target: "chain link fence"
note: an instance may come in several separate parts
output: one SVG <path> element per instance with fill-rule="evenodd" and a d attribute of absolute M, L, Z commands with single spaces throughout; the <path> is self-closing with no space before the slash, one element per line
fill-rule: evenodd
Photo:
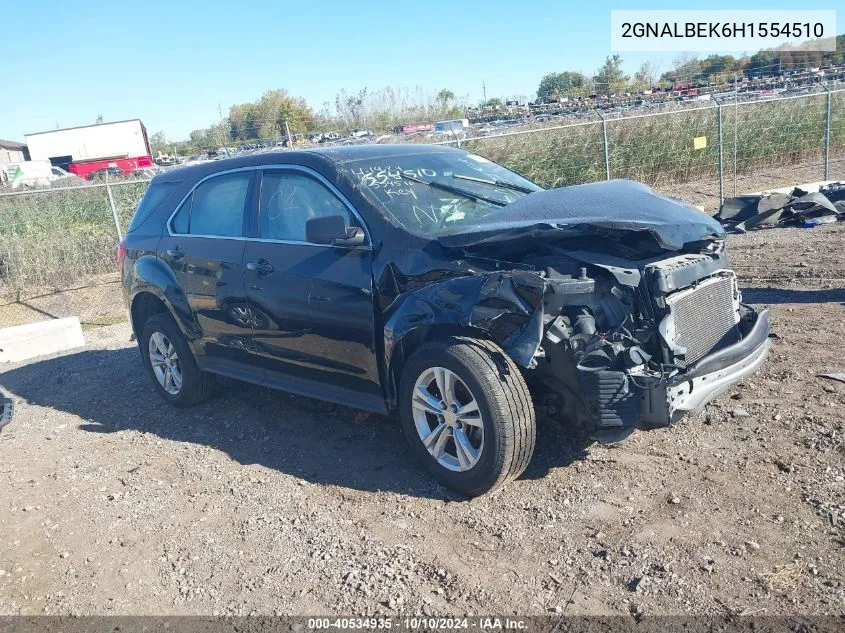
<path fill-rule="evenodd" d="M 785 186 L 791 184 L 843 178 L 841 165 L 835 160 L 835 154 L 843 152 L 842 105 L 840 100 L 837 116 L 828 122 L 827 114 L 829 101 L 833 115 L 833 99 L 843 93 L 822 93 L 765 102 L 751 102 L 722 105 L 723 149 L 723 196 L 728 197 L 747 192 Z"/>
<path fill-rule="evenodd" d="M 0 328 L 61 317 L 79 316 L 84 326 L 96 327 L 123 319 L 123 309 L 115 263 L 114 250 L 147 186 L 147 180 L 109 184 L 43 189 L 0 194 Z"/>
<path fill-rule="evenodd" d="M 587 112 L 570 123 L 446 141 L 505 165 L 548 188 L 615 178 L 628 178 L 644 182 L 662 193 L 682 199 L 713 213 L 727 196 L 824 180 L 845 180 L 845 90 L 817 88 L 807 94 L 763 101 L 713 100 L 662 111 Z M 148 181 L 131 181 L 0 194 L 0 327 L 74 315 L 80 317 L 84 327 L 94 327 L 125 319 L 113 250 L 144 192 Z"/>

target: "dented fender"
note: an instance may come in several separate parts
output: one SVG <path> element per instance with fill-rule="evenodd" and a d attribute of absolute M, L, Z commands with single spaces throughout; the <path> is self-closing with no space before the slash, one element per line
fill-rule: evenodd
<path fill-rule="evenodd" d="M 462 276 L 428 284 L 404 296 L 385 318 L 384 329 L 386 358 L 392 358 L 396 349 L 409 334 L 418 328 L 442 325 L 450 325 L 472 328 L 484 331 L 519 365 L 527 368 L 531 367 L 542 338 L 544 280 L 536 273 L 516 270 Z"/>

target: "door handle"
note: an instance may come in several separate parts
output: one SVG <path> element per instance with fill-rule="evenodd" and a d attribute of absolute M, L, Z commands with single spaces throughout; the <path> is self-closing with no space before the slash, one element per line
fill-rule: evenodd
<path fill-rule="evenodd" d="M 273 272 L 274 268 L 270 263 L 263 259 L 256 262 L 251 262 L 247 263 L 247 269 L 253 271 L 257 272 L 260 274 L 267 274 Z"/>
<path fill-rule="evenodd" d="M 166 250 L 166 254 L 175 260 L 178 260 L 184 257 L 184 251 L 177 245 L 175 248 Z"/>

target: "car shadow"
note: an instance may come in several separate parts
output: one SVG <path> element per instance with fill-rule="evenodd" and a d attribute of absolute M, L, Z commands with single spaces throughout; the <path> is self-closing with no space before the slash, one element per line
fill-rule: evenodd
<path fill-rule="evenodd" d="M 396 417 L 368 415 L 354 409 L 221 378 L 215 399 L 188 410 L 170 407 L 157 395 L 141 364 L 136 347 L 114 350 L 87 350 L 32 363 L 0 373 L 0 386 L 9 394 L 36 405 L 70 413 L 85 421 L 78 428 L 91 433 L 111 433 L 130 430 L 157 435 L 163 439 L 205 445 L 224 452 L 240 464 L 257 464 L 315 483 L 366 491 L 389 491 L 410 496 L 456 500 L 461 498 L 437 483 L 409 454 Z M 552 420 L 539 423 L 536 455 L 523 477 L 535 479 L 585 456 L 588 439 Z"/>
<path fill-rule="evenodd" d="M 813 303 L 845 303 L 845 288 L 800 290 L 796 289 L 753 287 L 742 287 L 743 302 L 754 304 L 785 304 L 790 303 L 794 304 Z"/>

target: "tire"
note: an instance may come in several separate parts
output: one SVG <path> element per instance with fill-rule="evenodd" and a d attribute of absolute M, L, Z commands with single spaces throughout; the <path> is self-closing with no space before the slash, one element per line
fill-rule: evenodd
<path fill-rule="evenodd" d="M 450 489 L 470 497 L 479 496 L 500 488 L 524 472 L 533 454 L 536 435 L 535 413 L 525 380 L 514 362 L 495 344 L 487 340 L 459 337 L 425 343 L 409 360 L 404 369 L 400 385 L 400 414 L 403 431 L 411 451 L 434 477 Z M 453 415 L 434 413 L 441 382 L 452 392 L 452 402 L 457 408 L 446 405 Z M 473 407 L 471 400 L 476 403 L 480 421 L 472 412 L 461 416 L 460 412 Z M 450 390 L 448 374 L 440 370 L 448 370 L 453 376 Z M 443 441 L 441 435 L 451 432 L 451 438 Z M 418 388 L 428 383 L 427 394 Z M 459 449 L 458 437 L 467 449 Z M 431 448 L 426 447 L 423 435 Z M 440 409 L 445 400 L 441 396 Z"/>
<path fill-rule="evenodd" d="M 212 398 L 215 379 L 214 375 L 200 370 L 184 336 L 170 315 L 162 312 L 153 315 L 143 324 L 139 347 L 143 362 L 157 392 L 170 404 L 177 407 L 191 407 Z M 176 354 L 175 364 L 181 377 L 179 388 L 175 389 L 175 383 L 172 379 L 168 390 L 160 380 L 153 367 L 153 354 L 150 350 L 150 341 L 154 336 L 161 343 L 160 335 L 171 345 Z"/>

